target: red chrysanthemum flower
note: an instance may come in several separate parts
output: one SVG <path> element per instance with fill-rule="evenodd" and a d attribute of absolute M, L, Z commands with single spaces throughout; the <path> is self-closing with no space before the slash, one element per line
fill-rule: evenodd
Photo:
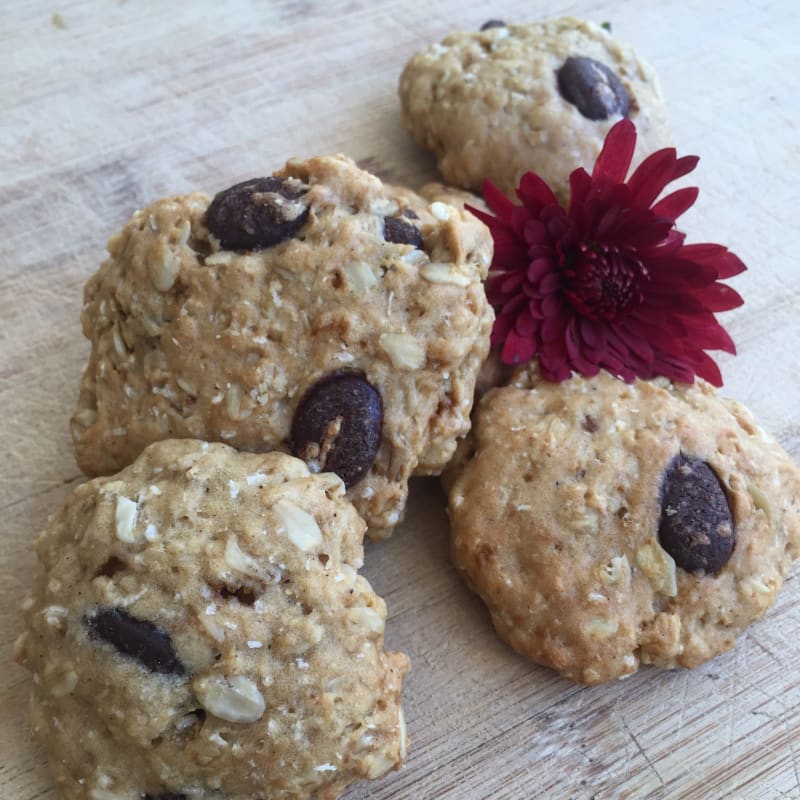
<path fill-rule="evenodd" d="M 713 314 L 742 305 L 740 294 L 718 281 L 745 271 L 745 265 L 723 246 L 715 244 L 684 245 L 685 235 L 676 229 L 675 220 L 695 202 L 698 188 L 681 188 L 656 201 L 668 184 L 692 171 L 699 160 L 694 156 L 677 158 L 674 147 L 657 151 L 644 160 L 626 182 L 637 136 L 632 122 L 626 118 L 611 128 L 591 175 L 581 167 L 571 174 L 569 208 L 563 209 L 546 183 L 534 173 L 524 174 L 516 194 L 523 205 L 515 205 L 488 181 L 484 185 L 484 198 L 496 216 L 469 209 L 490 227 L 496 251 L 485 289 L 497 315 L 491 343 L 502 346 L 501 357 L 506 364 L 518 364 L 538 356 L 543 376 L 556 382 L 567 378 L 575 371 L 593 377 L 601 368 L 627 381 L 659 375 L 690 384 L 697 375 L 720 387 L 721 372 L 704 350 L 736 351 L 733 342 Z"/>

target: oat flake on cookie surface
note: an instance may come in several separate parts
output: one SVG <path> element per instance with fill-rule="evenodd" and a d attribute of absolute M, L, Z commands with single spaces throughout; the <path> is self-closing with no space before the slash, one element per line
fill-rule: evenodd
<path fill-rule="evenodd" d="M 473 430 L 461 446 L 446 476 L 452 531 L 452 555 L 457 568 L 489 607 L 497 633 L 523 655 L 579 683 L 595 684 L 632 673 L 644 662 L 662 667 L 693 667 L 734 646 L 737 635 L 772 606 L 792 561 L 800 555 L 800 472 L 780 446 L 759 428 L 749 411 L 738 403 L 719 397 L 711 385 L 699 379 L 693 385 L 674 383 L 662 378 L 625 383 L 603 372 L 592 378 L 574 377 L 561 383 L 546 382 L 533 362 L 517 371 L 509 386 L 490 391 L 477 407 Z"/>
<path fill-rule="evenodd" d="M 486 178 L 511 195 L 523 173 L 533 170 L 548 183 L 562 202 L 568 197 L 568 174 L 579 165 L 589 168 L 598 156 L 608 130 L 625 115 L 635 122 L 639 136 L 635 161 L 672 142 L 656 72 L 627 46 L 617 41 L 600 26 L 570 16 L 531 24 L 506 24 L 499 21 L 480 31 L 457 32 L 415 54 L 405 66 L 398 85 L 405 125 L 414 140 L 434 153 L 446 182 L 478 191 Z"/>
<path fill-rule="evenodd" d="M 283 453 L 245 454 L 221 444 L 171 440 L 152 445 L 119 474 L 80 485 L 37 540 L 39 563 L 32 592 L 24 603 L 27 630 L 16 643 L 16 658 L 34 674 L 31 704 L 32 726 L 46 748 L 60 796 L 68 800 L 298 800 L 303 797 L 333 800 L 353 781 L 378 778 L 403 763 L 407 741 L 399 694 L 409 660 L 402 653 L 383 652 L 385 605 L 357 570 L 362 565 L 364 522 L 346 499 L 342 481 L 333 474 L 312 475 L 302 461 Z"/>
<path fill-rule="evenodd" d="M 90 475 L 111 473 L 131 462 L 148 443 L 171 437 L 220 441 L 245 451 L 287 450 L 303 458 L 313 470 L 335 471 L 346 481 L 349 498 L 366 520 L 373 538 L 385 537 L 401 519 L 411 474 L 438 474 L 452 456 L 458 438 L 467 432 L 476 376 L 488 350 L 493 314 L 482 289 L 493 247 L 486 227 L 435 189 L 425 196 L 384 184 L 342 155 L 291 161 L 274 176 L 247 181 L 220 192 L 213 201 L 201 193 L 165 199 L 137 212 L 121 233 L 109 240 L 110 256 L 87 284 L 81 324 L 92 346 L 71 425 L 78 464 Z"/>

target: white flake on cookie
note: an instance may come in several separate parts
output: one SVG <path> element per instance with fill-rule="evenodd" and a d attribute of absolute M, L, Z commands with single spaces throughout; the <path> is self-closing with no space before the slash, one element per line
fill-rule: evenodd
<path fill-rule="evenodd" d="M 264 698 L 255 682 L 245 676 L 237 675 L 230 677 L 219 675 L 210 675 L 197 678 L 192 682 L 192 687 L 198 699 L 205 710 L 218 717 L 227 721 L 237 723 L 250 723 L 258 721 L 263 715 L 266 707 Z"/>
<path fill-rule="evenodd" d="M 135 543 L 136 539 L 134 532 L 138 514 L 138 506 L 136 502 L 127 497 L 121 495 L 117 497 L 115 512 L 115 530 L 117 538 L 126 543 L 130 544 Z"/>

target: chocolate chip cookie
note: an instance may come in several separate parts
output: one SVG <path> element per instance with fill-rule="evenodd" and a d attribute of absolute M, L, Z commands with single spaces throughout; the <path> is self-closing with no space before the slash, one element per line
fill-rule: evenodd
<path fill-rule="evenodd" d="M 354 780 L 378 778 L 402 763 L 407 743 L 399 693 L 408 662 L 404 654 L 383 652 L 385 605 L 357 570 L 362 565 L 364 523 L 347 500 L 342 480 L 331 473 L 313 475 L 302 461 L 283 453 L 243 454 L 224 445 L 172 439 L 149 446 L 134 464 L 114 476 L 96 479 L 78 487 L 36 542 L 39 565 L 32 594 L 24 602 L 27 630 L 16 643 L 17 659 L 34 673 L 31 708 L 33 728 L 47 749 L 60 796 L 69 800 L 216 798 L 220 800 L 335 798 Z"/>
<path fill-rule="evenodd" d="M 672 143 L 656 73 L 631 48 L 616 41 L 606 30 L 590 22 L 568 17 L 532 24 L 509 24 L 493 19 L 479 31 L 454 33 L 410 58 L 400 78 L 399 91 L 405 123 L 414 140 L 435 153 L 441 173 L 449 183 L 477 190 L 487 178 L 509 194 L 518 186 L 520 176 L 529 170 L 539 174 L 563 202 L 568 197 L 568 175 L 580 165 L 591 170 L 610 127 L 622 117 L 631 117 L 639 132 L 635 160 Z"/>
<path fill-rule="evenodd" d="M 212 201 L 202 193 L 164 199 L 136 213 L 122 232 L 109 241 L 110 257 L 86 285 L 82 324 L 92 346 L 71 426 L 78 464 L 89 475 L 108 474 L 131 462 L 148 443 L 171 437 L 220 441 L 246 451 L 285 450 L 303 458 L 314 471 L 337 471 L 375 539 L 387 535 L 402 516 L 411 474 L 439 474 L 468 428 L 476 375 L 487 353 L 493 314 L 481 286 L 493 252 L 489 231 L 469 213 L 442 201 L 435 190 L 427 197 L 386 185 L 341 156 L 292 161 L 273 176 L 245 181 L 220 192 Z"/>
<path fill-rule="evenodd" d="M 594 378 L 575 377 L 558 384 L 545 381 L 534 364 L 519 369 L 508 387 L 491 390 L 477 407 L 473 431 L 461 446 L 447 477 L 454 563 L 489 607 L 497 633 L 522 654 L 579 683 L 595 684 L 634 672 L 642 662 L 664 667 L 693 667 L 734 646 L 737 635 L 772 606 L 791 562 L 800 554 L 800 471 L 739 403 L 719 397 L 709 383 L 685 385 L 657 379 L 626 384 L 602 372 Z"/>

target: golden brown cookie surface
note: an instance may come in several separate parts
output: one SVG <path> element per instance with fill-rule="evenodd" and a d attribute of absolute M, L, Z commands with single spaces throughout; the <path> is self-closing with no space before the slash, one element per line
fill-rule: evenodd
<path fill-rule="evenodd" d="M 89 474 L 108 474 L 131 462 L 148 443 L 172 437 L 221 441 L 244 451 L 290 450 L 325 469 L 347 462 L 348 494 L 376 537 L 386 536 L 401 517 L 411 474 L 439 474 L 468 426 L 476 374 L 486 354 L 493 315 L 481 286 L 491 258 L 491 239 L 485 227 L 467 212 L 384 184 L 342 156 L 289 162 L 276 176 L 231 187 L 213 202 L 201 193 L 162 200 L 135 214 L 123 231 L 109 242 L 110 257 L 86 286 L 82 324 L 93 350 L 82 380 L 72 431 L 79 466 Z M 364 391 L 347 395 L 327 419 L 305 420 L 293 430 L 298 404 L 340 373 L 357 377 Z M 322 433 L 315 454 L 295 438 L 309 430 Z M 335 453 L 339 433 L 352 451 Z M 364 396 L 372 397 L 370 413 L 364 413 Z"/>
<path fill-rule="evenodd" d="M 415 55 L 407 64 L 400 79 L 399 92 L 406 125 L 413 139 L 436 154 L 440 171 L 448 183 L 480 191 L 483 179 L 489 179 L 510 195 L 524 172 L 536 171 L 551 187 L 562 202 L 568 197 L 568 174 L 579 165 L 591 169 L 609 130 L 624 114 L 634 120 L 638 133 L 636 162 L 654 150 L 672 144 L 656 73 L 628 47 L 616 41 L 601 27 L 576 18 L 566 17 L 539 23 L 498 25 L 480 31 L 455 33 Z M 620 86 L 628 105 L 620 101 Z"/>
<path fill-rule="evenodd" d="M 758 427 L 745 407 L 717 396 L 710 384 L 680 385 L 661 379 L 626 384 L 602 373 L 591 379 L 576 377 L 559 384 L 542 380 L 535 365 L 519 369 L 510 386 L 488 392 L 477 409 L 474 427 L 448 474 L 453 559 L 470 585 L 486 602 L 498 633 L 518 651 L 578 682 L 593 684 L 634 672 L 642 662 L 665 667 L 693 667 L 733 646 L 738 634 L 772 605 L 792 560 L 800 554 L 800 471 L 777 444 Z M 709 572 L 665 541 L 669 529 L 692 545 L 724 540 L 732 530 L 736 539 L 731 555 L 721 566 L 707 560 Z"/>
<path fill-rule="evenodd" d="M 381 776 L 403 762 L 406 744 L 399 691 L 409 663 L 403 654 L 383 652 L 384 603 L 357 572 L 362 563 L 364 523 L 344 497 L 343 483 L 333 474 L 312 475 L 300 460 L 284 454 L 239 454 L 224 445 L 172 440 L 152 445 L 124 472 L 79 486 L 37 541 L 39 570 L 25 608 L 27 631 L 17 643 L 17 659 L 35 673 L 31 706 L 33 729 L 48 748 L 52 770 L 63 797 L 72 800 L 156 797 L 229 798 L 335 798 L 353 781 Z"/>

